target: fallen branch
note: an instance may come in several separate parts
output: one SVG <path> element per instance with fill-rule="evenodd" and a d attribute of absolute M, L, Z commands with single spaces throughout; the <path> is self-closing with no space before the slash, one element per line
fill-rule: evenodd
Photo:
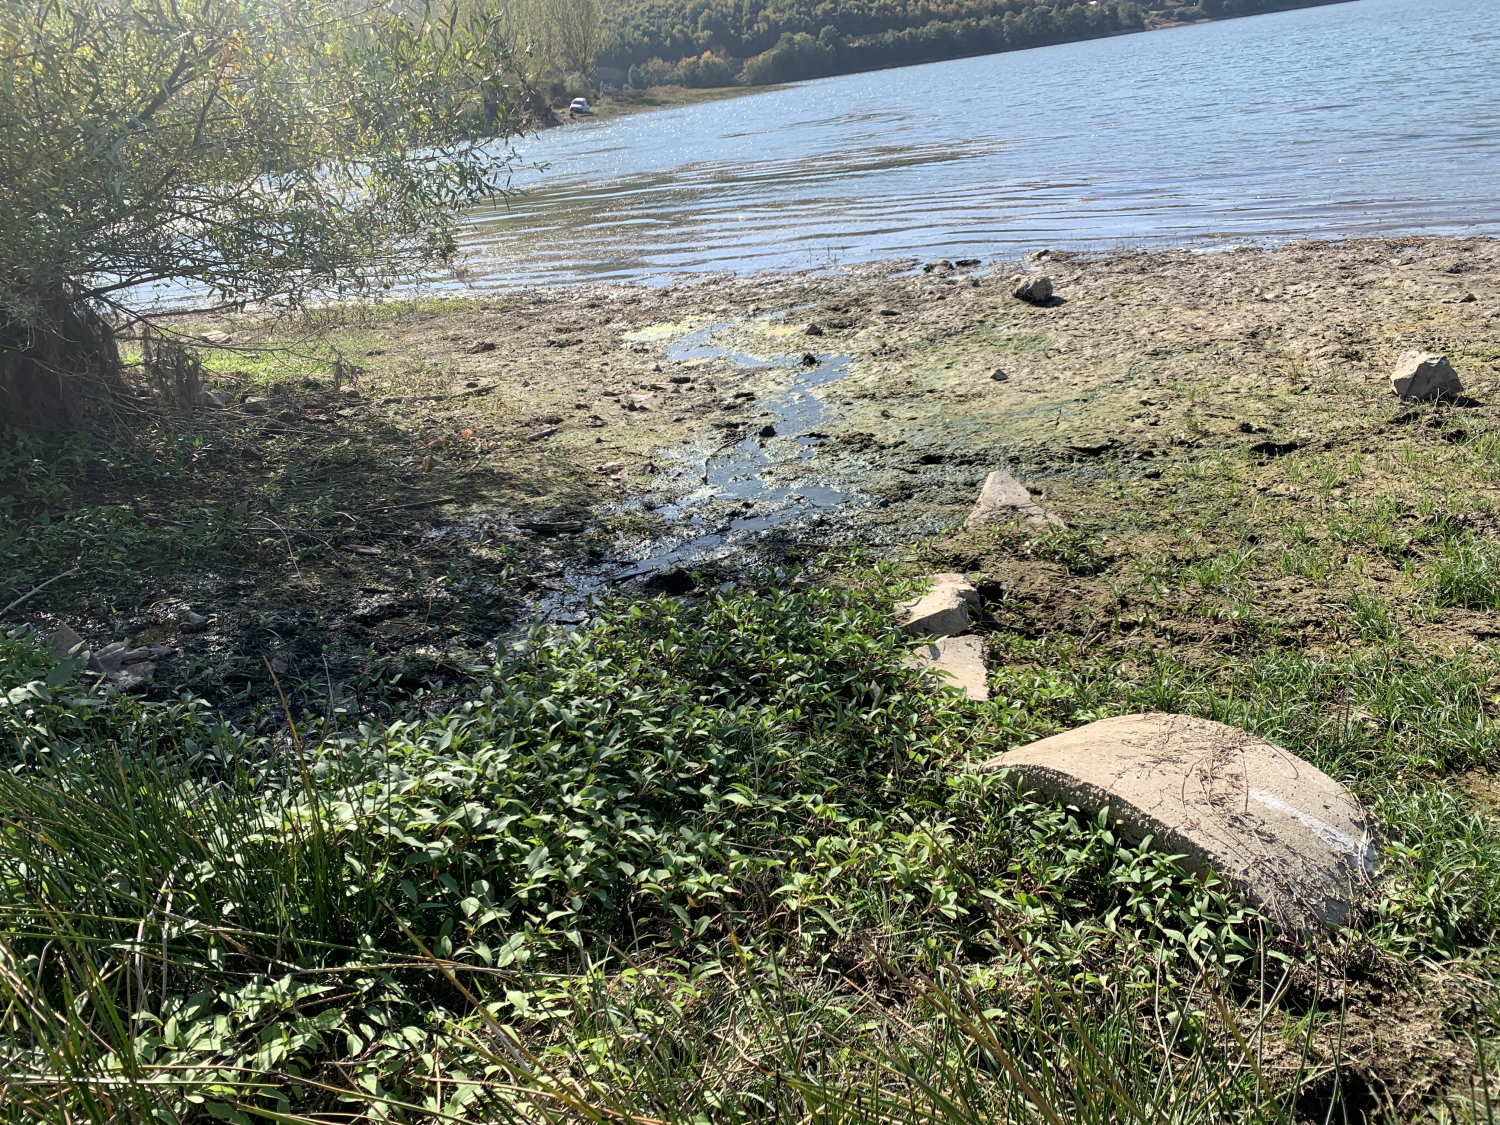
<path fill-rule="evenodd" d="M 75 567 L 51 578 L 13 600 L 0 611 L 0 617 L 16 608 L 54 583 L 77 573 L 81 568 Z"/>

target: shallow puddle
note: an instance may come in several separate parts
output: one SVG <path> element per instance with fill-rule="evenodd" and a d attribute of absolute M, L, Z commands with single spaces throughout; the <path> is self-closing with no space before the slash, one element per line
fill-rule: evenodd
<path fill-rule="evenodd" d="M 785 380 L 768 394 L 747 403 L 744 422 L 723 433 L 709 433 L 689 443 L 660 451 L 667 466 L 651 493 L 624 503 L 618 512 L 648 514 L 660 525 L 643 539 L 620 543 L 610 559 L 596 566 L 570 573 L 569 590 L 549 597 L 539 608 L 544 619 L 577 620 L 579 605 L 614 585 L 673 575 L 711 564 L 753 565 L 779 557 L 773 534 L 785 536 L 798 524 L 811 524 L 834 510 L 861 505 L 860 499 L 820 477 L 812 464 L 826 427 L 837 415 L 820 391 L 848 375 L 850 357 L 843 355 L 798 355 L 756 356 L 713 342 L 734 326 L 721 321 L 690 331 L 666 345 L 665 358 L 675 364 L 725 362 L 744 370 L 785 372 Z"/>

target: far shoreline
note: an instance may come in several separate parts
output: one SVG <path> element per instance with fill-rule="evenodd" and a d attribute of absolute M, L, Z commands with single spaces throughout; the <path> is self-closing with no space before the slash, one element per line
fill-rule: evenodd
<path fill-rule="evenodd" d="M 660 85 L 641 90 L 606 92 L 593 101 L 594 114 L 587 117 L 570 118 L 566 106 L 549 106 L 555 121 L 542 127 L 552 128 L 595 120 L 606 120 L 643 113 L 732 99 L 837 78 L 1040 50 L 1081 43 L 1230 22 L 1356 2 L 1351 0 L 1293 0 L 1285 5 L 1266 11 L 1190 20 L 1170 20 L 1134 29 L 1124 29 L 1055 42 L 995 51 L 982 51 L 839 71 L 775 84 L 697 88 L 682 86 Z"/>

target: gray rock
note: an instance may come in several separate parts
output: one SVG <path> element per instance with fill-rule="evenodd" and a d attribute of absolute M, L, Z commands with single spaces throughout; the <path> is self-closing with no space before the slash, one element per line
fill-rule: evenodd
<path fill-rule="evenodd" d="M 1184 867 L 1200 873 L 1215 871 L 1281 924 L 1299 930 L 1354 922 L 1379 870 L 1371 817 L 1344 787 L 1290 752 L 1225 724 L 1187 716 L 1153 713 L 1106 719 L 992 758 L 981 769 L 1009 771 L 1023 789 L 1076 807 L 1088 815 L 1107 808 L 1120 834 L 1130 840 L 1151 837 L 1162 850 L 1183 856 Z"/>
<path fill-rule="evenodd" d="M 52 632 L 47 639 L 48 652 L 55 661 L 70 659 L 81 659 L 88 662 L 89 654 L 81 637 L 65 623 Z"/>
<path fill-rule="evenodd" d="M 1016 275 L 1011 280 L 1011 291 L 1013 296 L 1020 300 L 1033 304 L 1044 304 L 1053 298 L 1053 285 L 1050 277 L 1043 275 Z"/>
<path fill-rule="evenodd" d="M 209 618 L 186 607 L 178 609 L 177 617 L 182 631 L 188 633 L 201 632 L 209 626 Z"/>
<path fill-rule="evenodd" d="M 127 666 L 114 673 L 109 674 L 110 681 L 118 688 L 125 691 L 134 690 L 146 685 L 154 678 L 155 666 L 152 662 L 142 662 Z"/>
<path fill-rule="evenodd" d="M 820 337 L 825 335 L 825 329 L 820 324 L 814 323 L 809 323 L 804 330 L 805 335 L 812 337 Z"/>
<path fill-rule="evenodd" d="M 989 700 L 989 691 L 983 641 L 980 637 L 969 635 L 942 638 L 925 646 L 904 661 L 906 666 L 927 673 L 944 686 L 961 691 L 971 700 L 984 701 Z"/>
<path fill-rule="evenodd" d="M 1445 356 L 1417 351 L 1410 351 L 1401 355 L 1391 376 L 1392 389 L 1402 401 L 1424 401 L 1453 400 L 1461 396 L 1463 388 L 1460 379 Z"/>
<path fill-rule="evenodd" d="M 1039 506 L 1029 492 L 1013 475 L 1004 470 L 996 470 L 987 475 L 980 496 L 964 523 L 966 527 L 974 528 L 1016 519 L 1029 526 L 1040 527 L 1065 527 L 1064 521 Z"/>
<path fill-rule="evenodd" d="M 199 404 L 204 407 L 215 409 L 224 409 L 228 404 L 226 397 L 216 392 L 205 390 L 200 393 Z"/>
<path fill-rule="evenodd" d="M 971 624 L 971 609 L 979 606 L 978 592 L 961 574 L 946 573 L 931 576 L 931 588 L 924 594 L 900 603 L 897 608 L 898 626 L 902 632 L 910 636 L 952 637 L 967 632 Z"/>
<path fill-rule="evenodd" d="M 650 394 L 629 394 L 624 396 L 621 401 L 625 409 L 629 411 L 648 411 L 654 409 L 657 400 L 655 396 Z"/>
<path fill-rule="evenodd" d="M 241 409 L 244 413 L 252 415 L 263 415 L 267 413 L 268 409 L 268 400 L 262 397 L 252 397 L 244 400 L 241 405 Z"/>
<path fill-rule="evenodd" d="M 225 331 L 210 331 L 199 334 L 198 339 L 205 343 L 216 346 L 223 346 L 229 344 L 232 339 L 231 334 Z"/>

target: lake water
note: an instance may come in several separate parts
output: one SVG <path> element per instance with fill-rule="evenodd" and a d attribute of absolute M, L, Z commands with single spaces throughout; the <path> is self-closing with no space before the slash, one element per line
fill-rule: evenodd
<path fill-rule="evenodd" d="M 1125 245 L 1204 245 L 1390 233 L 1500 234 L 1500 4 L 1493 0 L 1360 0 L 1350 3 L 814 82 L 743 98 L 558 129 L 520 144 L 515 198 L 471 213 L 464 237 L 467 282 L 479 288 L 604 280 L 669 281 L 686 273 L 802 269 L 889 259 L 1012 256 L 1032 247 L 1107 248 Z"/>

